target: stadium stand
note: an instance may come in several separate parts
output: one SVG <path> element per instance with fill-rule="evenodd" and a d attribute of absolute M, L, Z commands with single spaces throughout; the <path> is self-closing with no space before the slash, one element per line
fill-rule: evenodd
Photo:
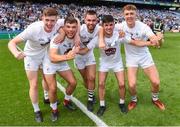
<path fill-rule="evenodd" d="M 52 3 L 38 3 L 34 4 L 29 2 L 20 2 L 8 3 L 4 1 L 1 1 L 0 4 L 0 34 L 9 31 L 14 31 L 16 32 L 21 31 L 25 28 L 31 23 L 37 20 L 40 20 L 41 14 L 41 10 L 44 8 L 49 6 L 58 8 L 60 16 L 63 18 L 67 16 L 69 12 L 73 12 L 76 16 L 76 17 L 80 18 L 80 21 L 83 22 L 81 18 L 85 11 L 89 9 L 93 9 L 97 11 L 100 19 L 102 15 L 107 14 L 112 14 L 117 22 L 119 22 L 123 21 L 122 14 L 120 13 L 121 9 L 121 7 L 117 6 L 106 6 L 100 5 L 102 6 L 93 5 L 95 6 L 85 5 L 68 4 Z M 150 9 L 140 9 L 139 7 L 139 19 L 149 25 L 150 24 L 157 18 L 159 18 L 164 22 L 165 26 L 165 30 L 179 29 L 180 27 L 180 12 L 161 9 L 162 10 Z M 144 3 L 150 2 L 152 3 L 154 2 L 171 3 L 175 3 L 171 0 L 122 0 L 118 0 L 122 2 Z M 176 3 L 179 2 L 180 1 L 176 1 Z"/>

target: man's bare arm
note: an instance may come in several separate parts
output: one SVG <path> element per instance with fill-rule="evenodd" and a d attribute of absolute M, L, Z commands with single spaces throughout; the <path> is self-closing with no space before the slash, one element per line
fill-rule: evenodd
<path fill-rule="evenodd" d="M 90 50 L 86 47 L 84 48 L 78 49 L 80 50 L 76 53 L 82 55 L 84 55 L 85 54 Z"/>
<path fill-rule="evenodd" d="M 11 52 L 14 56 L 16 58 L 19 60 L 24 58 L 25 56 L 24 52 L 17 49 L 17 45 L 23 41 L 20 37 L 17 36 L 11 40 L 8 44 L 8 47 Z"/>
<path fill-rule="evenodd" d="M 54 48 L 52 48 L 49 50 L 49 54 L 51 62 L 55 62 L 54 63 L 58 62 L 65 61 L 69 60 L 74 59 L 75 55 L 76 54 L 72 51 L 69 51 L 67 54 L 61 55 L 58 54 L 58 49 Z"/>

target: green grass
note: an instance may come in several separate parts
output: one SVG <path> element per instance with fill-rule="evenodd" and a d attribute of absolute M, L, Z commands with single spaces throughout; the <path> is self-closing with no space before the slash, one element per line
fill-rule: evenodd
<path fill-rule="evenodd" d="M 102 118 L 108 126 L 114 126 L 171 126 L 180 126 L 180 100 L 179 102 L 180 94 L 180 77 L 179 79 L 180 71 L 180 42 L 179 44 L 180 37 L 180 33 L 166 33 L 165 36 L 165 42 L 161 49 L 150 48 L 152 55 L 159 71 L 161 81 L 160 90 L 160 97 L 166 105 L 166 111 L 160 111 L 151 103 L 150 83 L 146 76 L 144 75 L 142 70 L 140 68 L 138 75 L 138 85 L 137 83 L 138 98 L 139 100 L 136 109 L 129 112 L 125 115 L 121 113 L 118 107 L 118 89 L 116 81 L 112 73 L 109 74 L 106 83 L 106 98 L 107 110 Z M 39 87 L 39 91 L 40 107 L 43 113 L 44 117 L 44 123 L 36 123 L 34 120 L 33 111 L 29 97 L 28 92 L 29 87 L 25 73 L 23 65 L 23 61 L 19 61 L 14 58 L 10 53 L 7 48 L 8 40 L 0 40 L 0 94 L 1 98 L 0 111 L 0 125 L 17 125 L 15 126 L 24 125 L 55 126 L 95 126 L 95 124 L 83 113 L 78 109 L 77 111 L 71 112 L 64 108 L 63 107 L 62 102 L 58 107 L 60 110 L 60 119 L 55 123 L 50 122 L 50 110 L 49 106 L 43 104 L 42 99 L 43 95 L 42 89 L 40 84 Z M 87 94 L 85 89 L 83 85 L 82 79 L 80 75 L 77 70 L 73 68 L 74 72 L 77 79 L 78 85 L 74 93 L 75 98 L 76 97 L 86 105 Z M 127 81 L 126 86 L 127 90 L 126 95 L 126 102 L 130 102 L 130 97 L 128 92 Z M 58 98 L 62 101 L 64 97 L 63 93 L 58 91 Z M 94 113 L 96 113 L 98 109 L 99 103 L 97 103 L 95 107 Z M 61 78 L 57 78 L 62 84 L 66 84 Z M 95 51 L 96 56 L 99 56 L 97 48 Z M 70 63 L 72 67 L 74 66 L 71 61 Z M 98 95 L 96 86 L 96 96 Z M 41 81 L 41 78 L 38 80 Z M 123 55 L 124 58 L 124 52 Z"/>

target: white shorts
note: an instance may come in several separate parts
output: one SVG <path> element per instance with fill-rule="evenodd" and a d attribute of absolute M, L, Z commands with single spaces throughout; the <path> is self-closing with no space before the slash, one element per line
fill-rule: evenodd
<path fill-rule="evenodd" d="M 56 72 L 58 72 L 70 70 L 70 68 L 67 62 L 61 62 L 56 64 L 47 62 L 45 62 L 43 66 L 43 73 L 46 74 L 56 74 Z"/>
<path fill-rule="evenodd" d="M 96 64 L 95 58 L 93 53 L 92 55 L 87 55 L 89 56 L 85 55 L 77 55 L 75 59 L 75 64 L 78 69 L 83 69 L 87 66 Z"/>
<path fill-rule="evenodd" d="M 36 59 L 32 57 L 26 56 L 24 59 L 24 64 L 25 70 L 32 71 L 38 71 L 40 67 L 41 64 L 42 66 L 44 59 L 43 58 L 39 59 Z"/>
<path fill-rule="evenodd" d="M 126 67 L 140 67 L 144 69 L 153 65 L 154 65 L 154 62 L 152 58 L 151 54 L 149 54 L 139 57 L 135 57 L 127 58 L 126 61 Z"/>
<path fill-rule="evenodd" d="M 116 62 L 118 63 L 110 64 L 104 64 L 106 63 L 102 64 L 100 63 L 99 67 L 99 71 L 102 72 L 109 72 L 111 69 L 114 73 L 115 72 L 123 71 L 124 70 L 123 63 L 121 62 Z"/>

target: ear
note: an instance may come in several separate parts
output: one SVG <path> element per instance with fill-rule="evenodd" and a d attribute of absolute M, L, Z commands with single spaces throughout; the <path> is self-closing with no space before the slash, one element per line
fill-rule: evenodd
<path fill-rule="evenodd" d="M 44 18 L 43 14 L 42 16 L 41 14 L 40 19 L 43 20 Z"/>
<path fill-rule="evenodd" d="M 86 23 L 86 19 L 84 17 L 84 23 Z"/>

